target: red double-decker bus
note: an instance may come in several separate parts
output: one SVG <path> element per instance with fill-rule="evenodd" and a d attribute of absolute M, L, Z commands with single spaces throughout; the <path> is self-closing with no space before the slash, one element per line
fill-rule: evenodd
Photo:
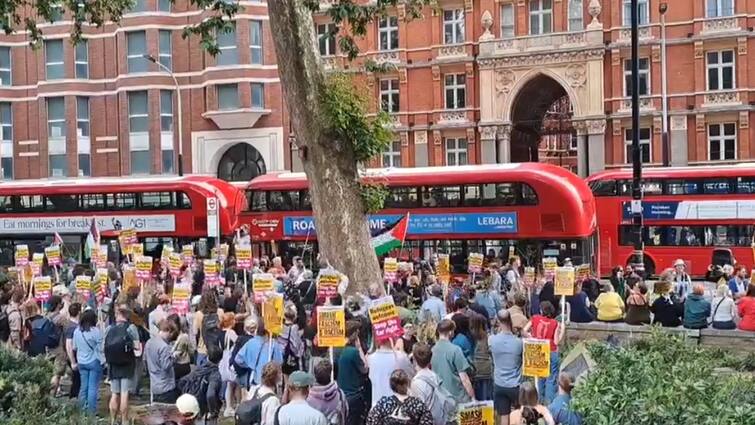
<path fill-rule="evenodd" d="M 222 180 L 205 176 L 162 177 L 151 176 L 136 178 L 101 178 L 25 180 L 0 183 L 0 264 L 12 263 L 14 244 L 28 244 L 33 252 L 38 252 L 51 243 L 56 231 L 63 239 L 66 254 L 81 260 L 83 241 L 91 226 L 92 218 L 96 218 L 104 242 L 109 239 L 113 250 L 117 252 L 117 244 L 113 239 L 118 230 L 135 229 L 147 252 L 166 243 L 175 245 L 191 241 L 201 241 L 198 248 L 201 256 L 202 246 L 209 247 L 214 240 L 207 238 L 233 234 L 239 225 L 238 219 L 247 202 L 243 191 Z"/>
<path fill-rule="evenodd" d="M 538 264 L 543 256 L 570 258 L 577 264 L 583 262 L 595 264 L 596 240 L 596 224 L 594 198 L 585 182 L 565 169 L 547 164 L 524 163 L 447 167 L 401 168 L 366 170 L 362 180 L 386 184 L 390 192 L 382 211 L 369 217 L 371 231 L 378 231 L 410 213 L 410 224 L 402 257 L 427 258 L 433 253 L 449 253 L 456 271 L 462 273 L 468 252 L 478 252 L 507 259 L 511 250 L 522 257 L 525 263 Z M 287 259 L 316 247 L 316 237 L 308 191 L 308 183 L 303 173 L 274 173 L 256 177 L 247 187 L 250 211 L 242 216 L 242 221 L 249 224 L 257 254 L 277 253 Z"/>
<path fill-rule="evenodd" d="M 714 249 L 729 249 L 737 263 L 752 267 L 754 251 L 752 246 L 755 227 L 755 163 L 724 166 L 652 168 L 643 170 L 643 204 L 645 259 L 646 272 L 653 274 L 673 265 L 675 259 L 683 259 L 693 276 L 704 276 L 711 262 Z M 587 181 L 596 199 L 601 252 L 600 256 L 601 274 L 608 275 L 612 266 L 627 264 L 633 251 L 634 235 L 632 231 L 631 202 L 632 171 L 627 169 L 600 172 L 590 177 Z"/>

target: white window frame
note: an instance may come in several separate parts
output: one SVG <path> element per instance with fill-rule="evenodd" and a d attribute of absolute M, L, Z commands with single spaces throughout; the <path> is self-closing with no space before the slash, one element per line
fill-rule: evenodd
<path fill-rule="evenodd" d="M 390 79 L 382 79 L 379 81 L 380 99 L 380 109 L 388 113 L 397 113 L 400 109 L 400 83 L 398 79 Z M 398 103 L 394 105 L 393 99 L 395 94 L 398 99 Z M 383 83 L 387 83 L 387 88 L 383 89 Z"/>
<path fill-rule="evenodd" d="M 134 153 L 137 152 L 150 152 L 149 141 L 149 92 L 144 90 L 127 92 L 127 112 L 129 120 L 129 145 L 130 175 L 146 175 L 150 174 L 152 169 L 151 162 L 151 155 L 148 153 L 150 159 L 148 163 L 146 172 L 135 172 L 134 167 Z M 144 93 L 146 100 L 146 109 L 144 113 L 136 113 L 132 114 L 131 107 L 131 93 Z M 142 118 L 146 119 L 146 129 L 143 131 L 133 131 L 131 124 L 132 118 Z"/>
<path fill-rule="evenodd" d="M 235 22 L 229 22 L 233 25 L 233 30 L 232 32 L 234 41 L 233 45 L 221 45 L 220 40 L 221 34 L 228 37 L 231 32 L 227 32 L 219 30 L 216 36 L 219 51 L 216 60 L 216 66 L 231 66 L 239 64 L 238 51 L 238 29 Z M 227 63 L 221 64 L 220 59 L 225 53 L 226 50 L 228 53 L 235 52 L 235 58 L 232 63 Z"/>
<path fill-rule="evenodd" d="M 458 8 L 456 9 L 445 9 L 442 11 L 443 23 L 443 44 L 448 45 L 465 43 L 465 14 L 463 8 Z M 446 37 L 447 33 L 446 29 L 448 26 L 451 30 L 450 40 Z M 446 13 L 451 12 L 451 17 L 447 20 Z"/>
<path fill-rule="evenodd" d="M 253 64 L 260 65 L 264 63 L 264 42 L 263 21 L 259 20 L 250 20 L 249 22 L 250 40 L 250 63 Z M 259 44 L 253 44 L 253 38 L 252 36 L 254 27 L 257 26 L 259 29 Z M 254 61 L 255 51 L 259 51 L 259 61 L 257 62 Z"/>
<path fill-rule="evenodd" d="M 446 165 L 451 166 L 461 166 L 469 164 L 468 145 L 468 140 L 464 137 L 444 137 L 445 157 Z M 453 164 L 448 160 L 450 155 L 454 158 Z M 461 162 L 461 155 L 465 156 L 462 164 Z M 449 141 L 454 146 L 449 149 Z M 466 147 L 462 148 L 461 146 L 462 142 Z"/>
<path fill-rule="evenodd" d="M 334 23 L 328 23 L 324 24 L 316 24 L 316 30 L 318 37 L 318 51 L 322 57 L 334 56 L 336 53 L 336 42 L 335 37 L 331 38 L 328 38 L 328 34 L 335 25 Z M 324 42 L 325 52 L 320 48 L 320 43 L 322 43 L 324 38 Z"/>
<path fill-rule="evenodd" d="M 648 164 L 653 162 L 653 154 L 652 137 L 653 137 L 651 129 L 647 127 L 640 127 L 640 150 L 642 150 L 642 146 L 647 145 L 649 154 L 647 162 L 643 162 L 644 164 Z M 624 163 L 628 164 L 632 162 L 632 158 L 628 151 L 632 144 L 632 129 L 626 127 L 624 134 L 624 157 L 625 155 Z M 642 136 L 642 130 L 647 130 L 649 138 L 643 139 Z M 641 158 L 642 160 L 642 153 Z"/>
<path fill-rule="evenodd" d="M 705 52 L 706 70 L 706 87 L 707 91 L 724 91 L 736 89 L 737 86 L 736 81 L 736 56 L 733 50 L 729 49 L 722 50 Z M 730 65 L 732 69 L 732 87 L 728 88 L 723 88 L 723 70 Z M 711 89 L 709 71 L 714 68 L 717 72 L 719 88 Z M 732 61 L 725 64 L 723 62 L 723 52 L 731 52 Z M 709 54 L 714 53 L 718 56 L 718 62 L 712 65 L 709 61 Z"/>
<path fill-rule="evenodd" d="M 458 73 L 454 74 L 444 74 L 444 99 L 445 109 L 464 109 L 467 107 L 466 100 L 466 75 L 463 73 Z M 448 94 L 450 91 L 453 95 L 453 105 L 448 105 Z M 454 80 L 449 84 L 447 80 L 448 76 Z M 462 83 L 458 82 L 461 76 L 465 82 Z M 463 105 L 460 105 L 460 100 L 463 100 Z"/>
<path fill-rule="evenodd" d="M 530 21 L 529 32 L 530 35 L 543 35 L 553 33 L 553 0 L 530 0 L 529 7 L 529 23 Z M 538 24 L 538 32 L 533 31 L 533 18 L 537 20 Z M 544 1 L 550 1 L 550 8 L 545 8 Z M 549 27 L 548 31 L 544 31 L 545 22 L 549 22 Z"/>
<path fill-rule="evenodd" d="M 581 31 L 584 30 L 584 4 L 583 0 L 568 0 L 567 16 L 568 26 L 568 30 L 571 32 Z M 577 11 L 578 13 L 578 20 L 579 24 L 576 26 L 577 20 Z M 575 15 L 574 17 L 571 15 Z"/>
<path fill-rule="evenodd" d="M 13 180 L 14 174 L 14 159 L 13 126 L 13 120 L 12 103 L 8 102 L 0 102 L 0 157 L 4 159 L 10 158 L 10 166 L 9 179 Z M 2 116 L 1 109 L 6 107 L 8 108 L 10 120 L 9 122 L 2 122 Z M 5 175 L 6 171 L 0 164 L 0 178 L 6 179 Z M 10 132 L 10 139 L 6 139 L 2 136 L 5 134 L 6 127 Z"/>
<path fill-rule="evenodd" d="M 728 122 L 724 122 L 720 123 L 711 123 L 707 125 L 707 129 L 708 145 L 707 143 L 708 157 L 708 161 L 729 161 L 736 160 L 738 156 L 737 154 L 738 146 L 738 131 L 736 123 Z M 734 158 L 725 158 L 725 144 L 727 140 L 734 140 Z M 713 143 L 717 143 L 719 148 L 719 158 L 713 158 L 711 146 Z M 734 129 L 734 135 L 725 135 L 724 130 L 727 125 L 731 125 Z M 715 126 L 719 127 L 719 136 L 710 136 L 710 129 Z"/>
<path fill-rule="evenodd" d="M 391 141 L 383 152 L 381 158 L 381 163 L 383 168 L 401 168 L 401 141 Z"/>
<path fill-rule="evenodd" d="M 651 63 L 650 58 L 646 57 L 641 57 L 638 61 L 640 65 L 639 71 L 640 81 L 644 77 L 646 81 L 646 93 L 639 93 L 640 97 L 652 95 L 651 85 L 650 64 Z M 628 92 L 627 78 L 631 79 L 632 75 L 631 64 L 631 59 L 624 59 L 624 73 L 623 71 L 624 78 L 623 80 L 624 84 L 624 88 L 623 92 L 625 97 L 631 97 L 631 93 Z M 646 68 L 642 68 L 642 64 L 643 60 L 647 66 Z M 627 64 L 631 67 L 627 70 Z"/>
<path fill-rule="evenodd" d="M 641 26 L 648 25 L 650 21 L 650 0 L 637 0 L 638 2 L 639 13 L 638 18 L 638 25 Z M 631 26 L 631 0 L 622 0 L 622 20 L 623 26 L 627 27 Z M 643 12 L 643 6 L 644 4 L 644 14 Z"/>
<path fill-rule="evenodd" d="M 44 41 L 45 55 L 45 80 L 54 80 L 65 79 L 65 50 L 64 43 L 63 39 L 52 39 Z M 48 61 L 48 50 L 51 43 L 60 43 L 62 61 L 52 62 Z M 51 79 L 49 71 L 51 66 L 58 67 L 58 66 L 62 67 L 63 72 L 61 76 L 52 78 Z"/>
<path fill-rule="evenodd" d="M 75 78 L 80 79 L 89 79 L 89 59 L 88 40 L 82 39 L 74 48 L 74 64 Z M 86 68 L 86 75 L 84 76 L 79 75 L 78 68 L 79 65 L 84 65 Z M 86 53 L 86 58 L 81 58 L 78 56 L 79 48 L 82 47 Z"/>
<path fill-rule="evenodd" d="M 172 134 L 176 124 L 175 122 L 173 108 L 173 90 L 164 90 L 160 90 L 160 127 L 161 133 L 168 133 Z M 165 111 L 163 108 L 163 96 L 165 92 L 170 93 L 171 100 L 170 103 L 170 111 Z M 170 129 L 163 129 L 163 117 L 170 117 Z"/>
<path fill-rule="evenodd" d="M 80 140 L 83 138 L 88 140 L 91 136 L 91 101 L 89 97 L 85 96 L 76 96 L 76 117 L 77 139 Z M 82 118 L 79 113 L 79 102 L 85 100 L 87 104 L 87 110 L 86 119 Z M 87 129 L 89 135 L 79 134 L 80 130 L 80 124 L 86 123 Z"/>
<path fill-rule="evenodd" d="M 160 29 L 158 32 L 158 62 L 160 63 L 168 69 L 173 71 L 172 52 L 172 31 L 167 29 Z M 168 33 L 168 41 L 167 52 L 164 51 L 162 44 L 162 35 Z"/>
<path fill-rule="evenodd" d="M 731 9 L 727 10 L 724 9 L 724 3 L 726 0 L 706 0 L 705 4 L 706 14 L 706 18 L 719 18 L 730 17 L 734 15 L 736 10 L 736 0 L 729 0 L 731 3 Z"/>
<path fill-rule="evenodd" d="M 265 109 L 265 87 L 263 83 L 252 82 L 250 86 L 250 104 L 252 109 Z M 254 97 L 255 88 L 259 88 L 261 91 L 261 104 L 257 105 L 254 104 Z"/>
<path fill-rule="evenodd" d="M 67 131 L 67 125 L 65 115 L 65 97 L 61 96 L 47 98 L 47 110 L 46 108 L 47 115 L 47 119 L 48 139 L 65 139 Z M 50 116 L 50 100 L 59 100 L 63 102 L 63 115 L 61 118 L 51 119 Z M 62 123 L 62 134 L 58 136 L 54 136 L 51 130 L 52 128 L 51 123 Z"/>
<path fill-rule="evenodd" d="M 237 83 L 228 83 L 226 84 L 219 84 L 215 85 L 217 106 L 218 110 L 234 110 L 239 108 L 240 106 L 239 92 L 239 88 Z M 220 97 L 221 99 L 220 92 L 221 88 L 226 87 L 231 87 L 231 86 L 235 87 L 236 91 L 236 104 L 232 107 L 222 108 L 220 104 Z"/>
<path fill-rule="evenodd" d="M 86 96 L 76 96 L 76 115 L 77 137 L 77 176 L 91 176 L 92 171 L 91 152 L 91 107 L 90 98 Z M 86 102 L 87 113 L 85 120 L 80 114 L 80 110 L 79 106 L 82 101 Z M 79 135 L 80 127 L 85 121 L 88 133 L 88 136 Z M 81 166 L 82 164 L 82 157 L 85 156 L 88 163 L 88 173 L 85 173 Z"/>
<path fill-rule="evenodd" d="M 378 20 L 378 49 L 381 51 L 390 51 L 398 49 L 399 39 L 398 16 L 387 16 Z M 396 46 L 392 45 L 393 36 L 395 33 L 395 40 Z M 383 37 L 385 37 L 385 43 L 383 43 Z"/>
<path fill-rule="evenodd" d="M 148 60 L 144 56 L 147 52 L 148 46 L 147 44 L 146 31 L 142 30 L 126 32 L 126 37 L 127 71 L 129 73 L 137 73 L 150 71 L 149 70 Z M 140 33 L 144 35 L 145 45 L 145 51 L 139 53 L 133 54 L 129 54 L 129 47 L 131 43 L 129 41 L 129 35 Z M 134 66 L 140 61 L 144 61 L 147 67 L 144 71 L 140 70 L 131 70 L 130 66 L 132 59 L 136 59 Z"/>
<path fill-rule="evenodd" d="M 7 73 L 9 77 L 7 82 L 6 80 L 0 81 L 0 85 L 5 86 L 11 86 L 13 77 L 12 74 L 12 46 L 0 46 L 1 51 L 7 51 L 8 55 L 8 68 L 0 68 L 0 72 Z"/>
<path fill-rule="evenodd" d="M 137 90 L 139 91 L 128 92 L 127 97 L 127 112 L 129 121 L 129 125 L 128 129 L 130 135 L 143 134 L 148 134 L 149 130 L 149 95 L 147 91 L 143 90 Z M 138 93 L 143 91 L 146 95 L 147 106 L 146 110 L 143 114 L 139 113 L 132 114 L 130 106 L 131 100 L 130 93 Z M 143 131 L 133 131 L 130 123 L 132 118 L 146 118 L 147 122 L 147 128 Z"/>
<path fill-rule="evenodd" d="M 503 39 L 508 39 L 516 37 L 516 7 L 514 2 L 507 3 L 501 4 L 500 11 L 500 37 Z M 511 9 L 511 16 L 512 20 L 511 23 L 506 23 L 504 20 L 504 9 Z M 510 34 L 506 34 L 507 31 L 510 31 Z"/>

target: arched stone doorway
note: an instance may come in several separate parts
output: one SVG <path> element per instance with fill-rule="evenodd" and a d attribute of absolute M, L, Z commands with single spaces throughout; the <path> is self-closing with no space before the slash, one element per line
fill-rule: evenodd
<path fill-rule="evenodd" d="M 511 162 L 546 162 L 565 167 L 576 172 L 577 164 L 577 137 L 575 128 L 572 124 L 573 108 L 569 95 L 561 84 L 547 75 L 540 74 L 528 81 L 518 92 L 512 105 L 511 120 L 512 124 L 510 142 Z"/>
<path fill-rule="evenodd" d="M 223 180 L 230 181 L 248 181 L 259 175 L 266 173 L 266 167 L 264 159 L 258 150 L 249 144 L 245 143 L 237 143 L 228 149 L 221 158 L 218 164 L 217 177 Z"/>

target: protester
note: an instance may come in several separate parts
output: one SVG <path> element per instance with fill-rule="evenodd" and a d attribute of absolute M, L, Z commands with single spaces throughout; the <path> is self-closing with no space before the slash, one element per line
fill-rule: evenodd
<path fill-rule="evenodd" d="M 79 319 L 81 311 L 81 303 L 73 303 L 68 308 L 68 317 L 69 323 L 64 326 L 64 346 L 67 362 L 72 372 L 71 375 L 71 384 L 68 397 L 71 399 L 78 398 L 81 385 L 81 376 L 78 367 L 73 341 L 74 334 L 79 325 Z"/>
<path fill-rule="evenodd" d="M 212 348 L 208 350 L 207 359 L 199 365 L 188 375 L 181 379 L 177 385 L 180 392 L 186 394 L 190 394 L 195 397 L 199 405 L 200 415 L 206 420 L 216 422 L 220 414 L 221 404 L 222 382 L 219 371 L 218 365 L 222 358 L 222 351 L 218 349 Z"/>
<path fill-rule="evenodd" d="M 348 412 L 346 420 L 347 425 L 361 425 L 364 421 L 366 406 L 369 401 L 366 396 L 368 370 L 366 366 L 367 362 L 359 337 L 361 322 L 357 320 L 351 320 L 346 323 L 346 334 L 347 342 L 338 359 L 338 369 L 337 382 L 338 386 L 344 393 L 348 406 Z"/>
<path fill-rule="evenodd" d="M 729 287 L 722 285 L 717 288 L 716 295 L 713 299 L 711 304 L 712 308 L 712 313 L 710 319 L 711 326 L 715 329 L 728 330 L 737 329 L 736 321 L 738 320 L 737 307 L 729 292 Z"/>
<path fill-rule="evenodd" d="M 345 394 L 338 386 L 336 381 L 332 380 L 333 366 L 327 358 L 317 363 L 314 368 L 314 373 L 315 383 L 310 389 L 307 401 L 310 405 L 324 414 L 327 420 L 329 425 L 345 425 L 348 414 L 348 405 Z"/>
<path fill-rule="evenodd" d="M 284 309 L 284 322 L 281 334 L 278 338 L 278 343 L 283 349 L 283 356 L 282 371 L 285 378 L 295 371 L 303 369 L 304 346 L 304 342 L 301 337 L 301 331 L 297 323 L 297 311 L 296 306 L 292 304 L 288 304 Z"/>
<path fill-rule="evenodd" d="M 446 425 L 454 420 L 456 409 L 456 403 L 451 395 L 441 387 L 441 381 L 437 374 L 431 370 L 432 350 L 427 344 L 420 343 L 415 345 L 412 352 L 416 370 L 414 377 L 412 379 L 409 393 L 420 400 L 430 410 L 433 420 L 434 425 Z"/>
<path fill-rule="evenodd" d="M 237 392 L 240 394 L 236 386 L 236 380 L 237 376 L 232 366 L 232 355 L 237 338 L 237 336 L 233 328 L 235 324 L 235 317 L 234 313 L 223 313 L 221 320 L 220 327 L 223 333 L 223 357 L 219 365 L 219 369 L 224 389 L 224 395 L 225 409 L 223 415 L 225 417 L 233 417 L 235 413 L 235 407 L 238 401 Z"/>
<path fill-rule="evenodd" d="M 708 327 L 708 319 L 711 314 L 711 305 L 709 301 L 704 298 L 704 286 L 698 283 L 693 286 L 693 293 L 688 296 L 684 304 L 684 313 L 683 324 L 685 328 L 692 329 L 703 329 Z"/>
<path fill-rule="evenodd" d="M 216 295 L 210 288 L 202 293 L 199 309 L 195 314 L 193 320 L 193 329 L 197 339 L 196 344 L 196 354 L 197 365 L 200 365 L 206 361 L 208 353 L 207 346 L 208 342 L 222 350 L 222 333 L 220 330 L 220 318 L 225 313 L 218 306 Z"/>
<path fill-rule="evenodd" d="M 515 292 L 519 292 L 522 286 L 522 280 L 519 271 L 521 267 L 521 259 L 517 256 L 511 256 L 508 261 L 508 265 L 505 269 L 505 279 L 508 284 L 508 287 Z"/>
<path fill-rule="evenodd" d="M 472 359 L 474 352 L 474 347 L 473 340 L 470 329 L 470 319 L 466 314 L 460 313 L 454 315 L 451 319 L 455 325 L 455 330 L 452 342 L 454 344 L 461 348 L 463 354 L 468 360 Z"/>
<path fill-rule="evenodd" d="M 288 392 L 289 402 L 280 407 L 276 414 L 275 425 L 328 425 L 328 422 L 323 413 L 310 406 L 307 402 L 310 387 L 314 384 L 314 378 L 308 373 L 301 371 L 295 371 L 290 376 L 288 382 Z"/>
<path fill-rule="evenodd" d="M 391 394 L 390 384 L 389 379 L 391 372 L 397 369 L 403 369 L 409 374 L 413 373 L 413 368 L 407 355 L 401 349 L 394 348 L 390 339 L 385 339 L 377 342 L 378 349 L 367 356 L 367 366 L 370 380 L 372 384 L 372 408 L 383 397 Z"/>
<path fill-rule="evenodd" d="M 523 345 L 522 340 L 513 333 L 512 315 L 506 310 L 500 310 L 497 314 L 497 334 L 489 336 L 489 343 L 493 364 L 494 390 L 494 406 L 499 419 L 499 425 L 508 425 L 512 406 L 516 406 L 518 402 L 518 392 L 522 377 L 522 367 Z"/>
<path fill-rule="evenodd" d="M 617 322 L 623 320 L 625 306 L 622 297 L 614 291 L 614 287 L 610 283 L 604 284 L 604 292 L 600 294 L 595 302 L 595 305 L 597 309 L 597 320 L 605 322 Z"/>
<path fill-rule="evenodd" d="M 236 410 L 236 425 L 274 425 L 276 412 L 281 404 L 279 399 L 276 394 L 276 387 L 282 376 L 281 370 L 279 365 L 271 362 L 263 366 L 261 384 L 252 388 L 248 400 L 242 402 Z"/>
<path fill-rule="evenodd" d="M 41 316 L 39 307 L 34 300 L 29 300 L 23 305 L 24 317 L 24 351 L 31 357 L 42 356 L 46 355 L 49 348 L 56 348 L 60 340 L 60 332 L 50 319 Z"/>
<path fill-rule="evenodd" d="M 514 295 L 514 304 L 510 307 L 508 309 L 512 326 L 513 333 L 517 335 L 521 335 L 521 332 L 528 322 L 528 318 L 525 313 L 527 302 L 526 294 L 519 292 Z"/>
<path fill-rule="evenodd" d="M 538 392 L 535 387 L 531 382 L 527 381 L 520 386 L 518 399 L 521 407 L 513 411 L 510 416 L 511 423 L 514 425 L 540 425 L 544 423 L 544 425 L 556 425 L 556 424 L 548 408 L 538 403 Z"/>
<path fill-rule="evenodd" d="M 153 402 L 162 403 L 174 403 L 179 396 L 176 386 L 173 352 L 169 343 L 173 342 L 178 336 L 178 330 L 174 322 L 169 320 L 163 320 L 160 325 L 158 334 L 151 337 L 146 344 L 144 350 L 144 355 L 150 379 L 150 388 Z"/>
<path fill-rule="evenodd" d="M 632 325 L 637 325 L 650 324 L 651 322 L 649 301 L 647 297 L 648 289 L 646 285 L 642 282 L 640 282 L 631 290 L 626 302 L 626 306 L 627 310 L 625 320 L 626 323 Z"/>
<path fill-rule="evenodd" d="M 191 372 L 191 358 L 194 353 L 194 349 L 187 331 L 188 325 L 176 314 L 172 314 L 167 317 L 167 320 L 172 322 L 175 326 L 179 333 L 172 346 L 172 351 L 174 362 L 174 371 L 176 382 Z"/>
<path fill-rule="evenodd" d="M 562 372 L 559 376 L 559 391 L 558 395 L 548 407 L 548 409 L 552 416 L 556 425 L 582 425 L 582 419 L 580 415 L 571 409 L 571 392 L 574 386 L 574 377 L 570 374 L 566 372 Z"/>
<path fill-rule="evenodd" d="M 609 281 L 612 286 L 621 299 L 626 299 L 625 295 L 626 293 L 625 289 L 627 285 L 625 277 L 623 268 L 621 266 L 617 266 L 612 269 L 611 274 Z"/>
<path fill-rule="evenodd" d="M 102 335 L 97 325 L 97 316 L 93 310 L 87 309 L 81 315 L 79 326 L 74 332 L 73 341 L 73 347 L 76 354 L 76 362 L 73 367 L 79 369 L 81 377 L 81 385 L 79 393 L 79 399 L 80 407 L 90 415 L 94 415 L 96 411 L 98 394 L 102 373 L 103 354 L 100 348 L 102 344 Z"/>
<path fill-rule="evenodd" d="M 476 304 L 482 306 L 485 310 L 485 318 L 489 320 L 495 317 L 495 313 L 502 308 L 502 301 L 499 292 L 494 289 L 490 283 L 483 283 L 482 287 L 475 292 L 474 301 Z"/>
<path fill-rule="evenodd" d="M 160 325 L 161 321 L 165 319 L 169 315 L 169 311 L 171 307 L 171 300 L 168 296 L 163 294 L 158 297 L 158 304 L 154 310 L 148 314 L 148 319 L 149 331 L 152 336 L 157 335 L 160 331 Z"/>
<path fill-rule="evenodd" d="M 16 290 L 12 293 L 10 302 L 6 309 L 6 314 L 8 318 L 9 330 L 9 336 L 8 343 L 10 347 L 20 351 L 23 349 L 22 335 L 23 319 L 20 308 L 26 294 L 24 288 L 16 288 Z"/>
<path fill-rule="evenodd" d="M 595 317 L 590 308 L 590 301 L 587 293 L 583 289 L 583 285 L 581 281 L 575 285 L 575 291 L 574 295 L 570 297 L 566 297 L 567 302 L 569 305 L 569 316 L 570 322 L 577 323 L 588 323 L 594 321 Z"/>
<path fill-rule="evenodd" d="M 472 363 L 474 367 L 473 385 L 475 392 L 475 398 L 478 400 L 488 400 L 492 399 L 493 392 L 492 373 L 492 364 L 491 355 L 488 342 L 488 335 L 487 330 L 488 320 L 476 315 L 471 318 L 470 325 L 470 333 L 472 337 L 473 349 Z"/>
<path fill-rule="evenodd" d="M 738 325 L 738 329 L 746 331 L 751 331 L 755 332 L 755 283 L 750 283 L 744 297 L 738 302 L 738 314 L 741 319 Z"/>
<path fill-rule="evenodd" d="M 747 287 L 749 283 L 747 279 L 747 268 L 741 265 L 739 265 L 734 268 L 734 274 L 732 278 L 728 282 L 728 287 L 732 296 L 734 300 L 738 300 L 745 296 Z"/>
<path fill-rule="evenodd" d="M 249 395 L 248 391 L 250 382 L 251 369 L 236 362 L 236 358 L 239 352 L 246 344 L 250 340 L 256 336 L 257 330 L 257 318 L 250 316 L 243 321 L 243 332 L 239 334 L 231 354 L 231 365 L 236 373 L 236 382 L 239 386 L 241 390 L 241 400 L 247 400 Z"/>
<path fill-rule="evenodd" d="M 442 386 L 446 391 L 452 395 L 457 403 L 465 403 L 475 399 L 474 390 L 469 375 L 471 369 L 471 365 L 463 353 L 461 348 L 451 342 L 455 332 L 455 325 L 453 321 L 445 319 L 438 324 L 437 331 L 439 336 L 438 340 L 432 349 L 432 368 L 438 375 L 441 378 Z"/>
<path fill-rule="evenodd" d="M 557 378 L 560 364 L 559 345 L 563 338 L 565 333 L 565 329 L 555 318 L 556 314 L 555 309 L 550 302 L 546 301 L 540 304 L 541 314 L 533 316 L 532 320 L 528 324 L 522 332 L 526 335 L 529 333 L 535 338 L 549 341 L 551 350 L 550 357 L 550 374 L 547 378 L 538 380 L 538 392 L 542 400 L 546 403 L 550 403 L 556 395 L 557 389 Z"/>
<path fill-rule="evenodd" d="M 250 316 L 245 324 L 245 328 L 249 329 L 255 336 L 246 342 L 233 359 L 237 365 L 250 370 L 250 377 L 246 387 L 250 387 L 253 383 L 257 385 L 261 383 L 262 368 L 268 363 L 275 362 L 280 365 L 283 359 L 282 348 L 278 342 L 268 337 L 267 333 L 259 323 L 257 318 Z"/>
<path fill-rule="evenodd" d="M 692 288 L 692 282 L 690 277 L 686 272 L 686 263 L 681 259 L 677 259 L 674 263 L 674 276 L 673 274 L 674 294 L 677 298 L 677 302 L 681 303 L 685 302 Z"/>
<path fill-rule="evenodd" d="M 137 357 L 141 355 L 142 349 L 138 331 L 135 325 L 129 323 L 128 319 L 132 313 L 126 305 L 120 305 L 115 312 L 115 324 L 106 330 L 104 340 L 104 352 L 108 367 L 108 377 L 111 388 L 111 395 L 109 406 L 111 422 L 114 423 L 120 412 L 123 424 L 128 422 L 129 391 L 132 387 L 132 380 L 136 372 Z M 82 383 L 84 378 L 82 373 Z"/>
<path fill-rule="evenodd" d="M 650 308 L 653 315 L 653 324 L 659 323 L 664 327 L 676 327 L 681 325 L 681 319 L 683 312 L 682 306 L 674 302 L 671 297 L 669 283 L 667 282 L 660 281 L 656 283 L 656 289 L 661 291 L 660 296 L 653 303 Z M 667 289 L 663 290 L 658 289 L 662 285 L 667 286 Z"/>
<path fill-rule="evenodd" d="M 405 370 L 397 369 L 391 373 L 389 379 L 392 395 L 387 395 L 381 398 L 373 407 L 369 413 L 366 422 L 367 425 L 381 425 L 394 423 L 391 420 L 396 417 L 401 418 L 402 423 L 409 425 L 433 425 L 433 417 L 428 407 L 417 398 L 409 395 L 410 378 Z"/>

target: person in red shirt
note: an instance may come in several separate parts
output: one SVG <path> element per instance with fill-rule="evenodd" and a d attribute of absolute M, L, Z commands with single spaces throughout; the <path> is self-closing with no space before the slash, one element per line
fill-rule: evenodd
<path fill-rule="evenodd" d="M 538 392 L 542 402 L 546 405 L 550 404 L 557 394 L 558 388 L 558 376 L 560 368 L 560 359 L 558 346 L 564 336 L 565 328 L 555 319 L 556 315 L 556 310 L 553 304 L 549 301 L 544 301 L 540 303 L 541 315 L 534 315 L 530 321 L 523 330 L 523 334 L 533 338 L 549 341 L 551 350 L 550 361 L 550 374 L 548 378 L 538 380 Z"/>
<path fill-rule="evenodd" d="M 749 283 L 745 296 L 738 301 L 738 312 L 741 320 L 738 326 L 740 330 L 751 331 L 755 331 L 755 284 Z"/>

